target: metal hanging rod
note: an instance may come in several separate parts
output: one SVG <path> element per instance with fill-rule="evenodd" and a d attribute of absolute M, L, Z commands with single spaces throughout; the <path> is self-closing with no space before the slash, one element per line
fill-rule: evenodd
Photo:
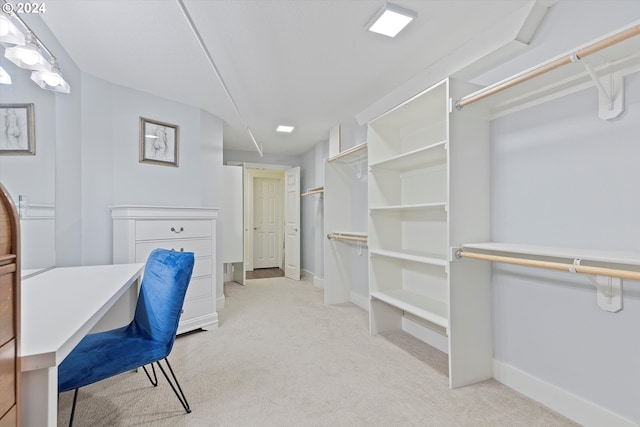
<path fill-rule="evenodd" d="M 579 260 L 574 260 L 573 264 L 537 260 L 477 253 L 459 250 L 455 252 L 456 258 L 469 258 L 504 263 L 543 268 L 564 271 L 602 276 L 634 280 L 640 280 L 640 271 L 635 271 L 616 269 L 588 266 L 579 265 Z"/>
<path fill-rule="evenodd" d="M 361 242 L 367 242 L 367 236 L 345 233 L 330 233 L 326 235 L 328 239 L 345 240 Z"/>
<path fill-rule="evenodd" d="M 514 86 L 560 67 L 566 65 L 607 48 L 611 46 L 636 36 L 640 34 L 640 24 L 636 24 L 626 29 L 576 51 L 576 52 L 551 61 L 541 65 L 533 69 L 517 74 L 507 79 L 468 95 L 464 96 L 459 100 L 455 102 L 456 109 L 460 110 L 465 106 L 485 98 Z"/>

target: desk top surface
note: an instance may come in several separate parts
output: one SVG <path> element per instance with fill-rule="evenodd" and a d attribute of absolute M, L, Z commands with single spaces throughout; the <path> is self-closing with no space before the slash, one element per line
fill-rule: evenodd
<path fill-rule="evenodd" d="M 118 299 L 140 277 L 145 264 L 117 264 L 108 265 L 55 268 L 22 281 L 21 296 L 20 354 L 22 371 L 45 368 L 58 365 Z"/>

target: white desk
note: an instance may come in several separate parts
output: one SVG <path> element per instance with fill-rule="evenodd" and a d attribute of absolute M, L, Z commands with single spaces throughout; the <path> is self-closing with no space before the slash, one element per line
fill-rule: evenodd
<path fill-rule="evenodd" d="M 112 265 L 55 268 L 22 281 L 21 294 L 21 324 L 19 353 L 21 362 L 21 406 L 22 426 L 29 427 L 57 426 L 58 366 L 61 362 L 119 298 L 136 282 L 142 273 L 145 264 L 120 264 Z"/>

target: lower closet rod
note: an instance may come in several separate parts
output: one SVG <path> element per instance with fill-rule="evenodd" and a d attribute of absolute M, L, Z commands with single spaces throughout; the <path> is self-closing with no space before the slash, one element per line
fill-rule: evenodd
<path fill-rule="evenodd" d="M 461 251 L 456 251 L 456 257 L 463 257 L 489 261 L 513 264 L 544 268 L 565 271 L 611 277 L 617 277 L 625 279 L 640 280 L 640 272 L 625 270 L 569 264 L 556 262 L 543 261 L 519 258 L 493 255 Z"/>
<path fill-rule="evenodd" d="M 367 237 L 350 235 L 346 235 L 335 233 L 331 233 L 327 235 L 328 240 L 329 239 L 335 239 L 350 240 L 354 241 L 367 242 Z"/>

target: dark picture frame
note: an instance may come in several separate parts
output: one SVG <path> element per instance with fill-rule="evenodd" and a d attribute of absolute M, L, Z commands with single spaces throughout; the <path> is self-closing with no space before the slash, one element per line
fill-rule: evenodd
<path fill-rule="evenodd" d="M 143 117 L 140 117 L 139 128 L 139 162 L 160 165 L 178 167 L 179 147 L 179 126 L 177 125 L 164 122 Z"/>

